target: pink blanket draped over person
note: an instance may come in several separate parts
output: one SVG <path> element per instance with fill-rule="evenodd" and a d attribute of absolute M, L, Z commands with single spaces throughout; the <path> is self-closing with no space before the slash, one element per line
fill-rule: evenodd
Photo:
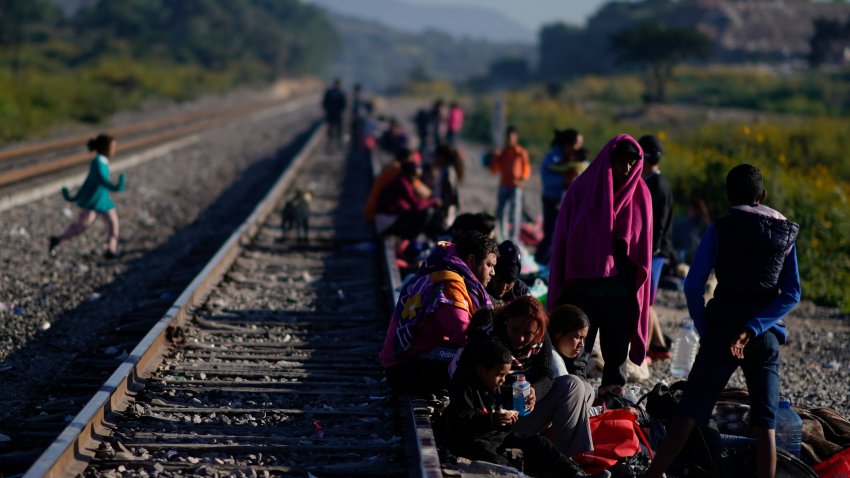
<path fill-rule="evenodd" d="M 630 135 L 621 134 L 610 140 L 583 174 L 576 179 L 564 196 L 555 228 L 550 265 L 550 282 L 547 308 L 549 312 L 561 303 L 568 288 L 579 280 L 615 277 L 619 272 L 615 264 L 615 243 L 620 242 L 625 245 L 625 256 L 634 267 L 634 289 L 636 305 L 633 311 L 629 358 L 638 365 L 645 360 L 647 346 L 650 285 L 648 279 L 650 273 L 652 238 L 652 214 L 650 193 L 642 180 L 642 149 Z M 623 146 L 640 156 L 615 192 L 613 158 L 615 149 L 622 142 L 632 143 L 633 148 L 627 144 Z"/>

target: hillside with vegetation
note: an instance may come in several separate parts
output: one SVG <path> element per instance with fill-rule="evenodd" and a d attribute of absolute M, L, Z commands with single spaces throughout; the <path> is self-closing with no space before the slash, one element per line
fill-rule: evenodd
<path fill-rule="evenodd" d="M 118 110 L 135 106 L 150 98 L 188 99 L 206 92 L 219 92 L 242 84 L 261 84 L 278 78 L 320 73 L 340 44 L 334 28 L 319 8 L 294 0 L 194 0 L 189 2 L 162 0 L 102 0 L 96 3 L 64 0 L 63 9 L 48 0 L 4 0 L 0 20 L 0 141 L 17 140 L 44 131 L 51 125 L 64 121 L 99 122 Z"/>
<path fill-rule="evenodd" d="M 728 63 L 757 62 L 805 62 L 810 52 L 810 44 L 818 22 L 850 24 L 850 4 L 843 2 L 829 2 L 805 0 L 779 2 L 774 1 L 706 0 L 644 0 L 630 2 L 612 1 L 605 4 L 589 19 L 586 27 L 577 27 L 556 22 L 545 26 L 540 33 L 539 51 L 541 76 L 546 79 L 575 75 L 609 73 L 617 67 L 616 54 L 611 49 L 610 38 L 620 31 L 647 22 L 657 22 L 672 28 L 686 28 L 704 33 L 712 41 L 713 47 L 709 56 L 709 61 Z"/>

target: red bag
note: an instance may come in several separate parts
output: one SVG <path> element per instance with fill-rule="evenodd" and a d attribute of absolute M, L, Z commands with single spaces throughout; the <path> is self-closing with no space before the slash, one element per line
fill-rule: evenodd
<path fill-rule="evenodd" d="M 636 421 L 636 417 L 626 409 L 614 409 L 589 418 L 589 422 L 595 450 L 577 455 L 572 458 L 580 464 L 585 471 L 591 474 L 596 474 L 616 464 L 620 458 L 630 457 L 641 451 L 642 442 L 652 459 L 652 453 L 648 441 Z"/>
<path fill-rule="evenodd" d="M 843 478 L 850 477 L 850 448 L 845 448 L 845 449 L 833 455 L 826 460 L 811 467 L 821 478 Z"/>

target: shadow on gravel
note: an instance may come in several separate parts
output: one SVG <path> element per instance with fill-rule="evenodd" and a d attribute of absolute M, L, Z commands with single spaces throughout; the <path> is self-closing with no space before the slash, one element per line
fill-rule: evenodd
<path fill-rule="evenodd" d="M 8 443 L 0 443 L 0 475 L 24 471 L 39 455 L 114 371 L 123 359 L 122 354 L 131 350 L 157 320 L 161 318 L 179 294 L 261 199 L 307 140 L 318 123 L 314 123 L 273 154 L 255 161 L 192 223 L 177 231 L 163 244 L 128 262 L 128 269 L 111 283 L 97 291 L 98 298 L 86 301 L 52 319 L 52 327 L 31 340 L 25 347 L 9 356 L 4 362 L 10 369 L 0 372 L 0 383 L 18 391 L 19 402 L 2 404 L 0 412 L 0 433 L 12 438 Z M 93 314 L 106 317 L 96 330 L 80 330 L 74 323 L 74 318 Z M 39 361 L 42 352 L 60 360 Z M 93 265 L 101 264 L 105 260 L 97 258 Z M 125 257 L 137 251 L 127 249 Z"/>

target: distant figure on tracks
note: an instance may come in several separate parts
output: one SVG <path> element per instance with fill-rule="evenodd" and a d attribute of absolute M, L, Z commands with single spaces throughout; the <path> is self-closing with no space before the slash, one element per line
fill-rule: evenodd
<path fill-rule="evenodd" d="M 346 95 L 342 88 L 342 83 L 340 79 L 335 79 L 331 88 L 327 89 L 324 95 L 322 103 L 322 107 L 325 113 L 325 117 L 327 124 L 328 144 L 328 148 L 332 147 L 335 142 L 337 146 L 342 146 L 342 126 L 343 114 L 346 108 L 347 102 Z"/>
<path fill-rule="evenodd" d="M 455 148 L 463 126 L 464 116 L 464 111 L 460 105 L 455 101 L 450 104 L 447 124 L 446 141 L 445 141 L 450 147 Z"/>
<path fill-rule="evenodd" d="M 87 144 L 88 149 L 97 153 L 96 157 L 91 161 L 88 175 L 76 195 L 71 196 L 67 188 L 62 187 L 62 195 L 68 201 L 73 202 L 83 209 L 75 222 L 70 225 L 60 236 L 51 236 L 49 240 L 49 250 L 51 254 L 62 241 L 69 239 L 82 233 L 100 216 L 106 221 L 108 230 L 107 247 L 104 253 L 104 258 L 111 259 L 118 257 L 119 220 L 114 204 L 109 196 L 109 192 L 121 192 L 125 190 L 125 178 L 123 174 L 119 176 L 117 184 L 110 182 L 109 160 L 116 153 L 117 143 L 115 139 L 105 134 L 101 134 L 94 138 L 90 139 Z"/>

